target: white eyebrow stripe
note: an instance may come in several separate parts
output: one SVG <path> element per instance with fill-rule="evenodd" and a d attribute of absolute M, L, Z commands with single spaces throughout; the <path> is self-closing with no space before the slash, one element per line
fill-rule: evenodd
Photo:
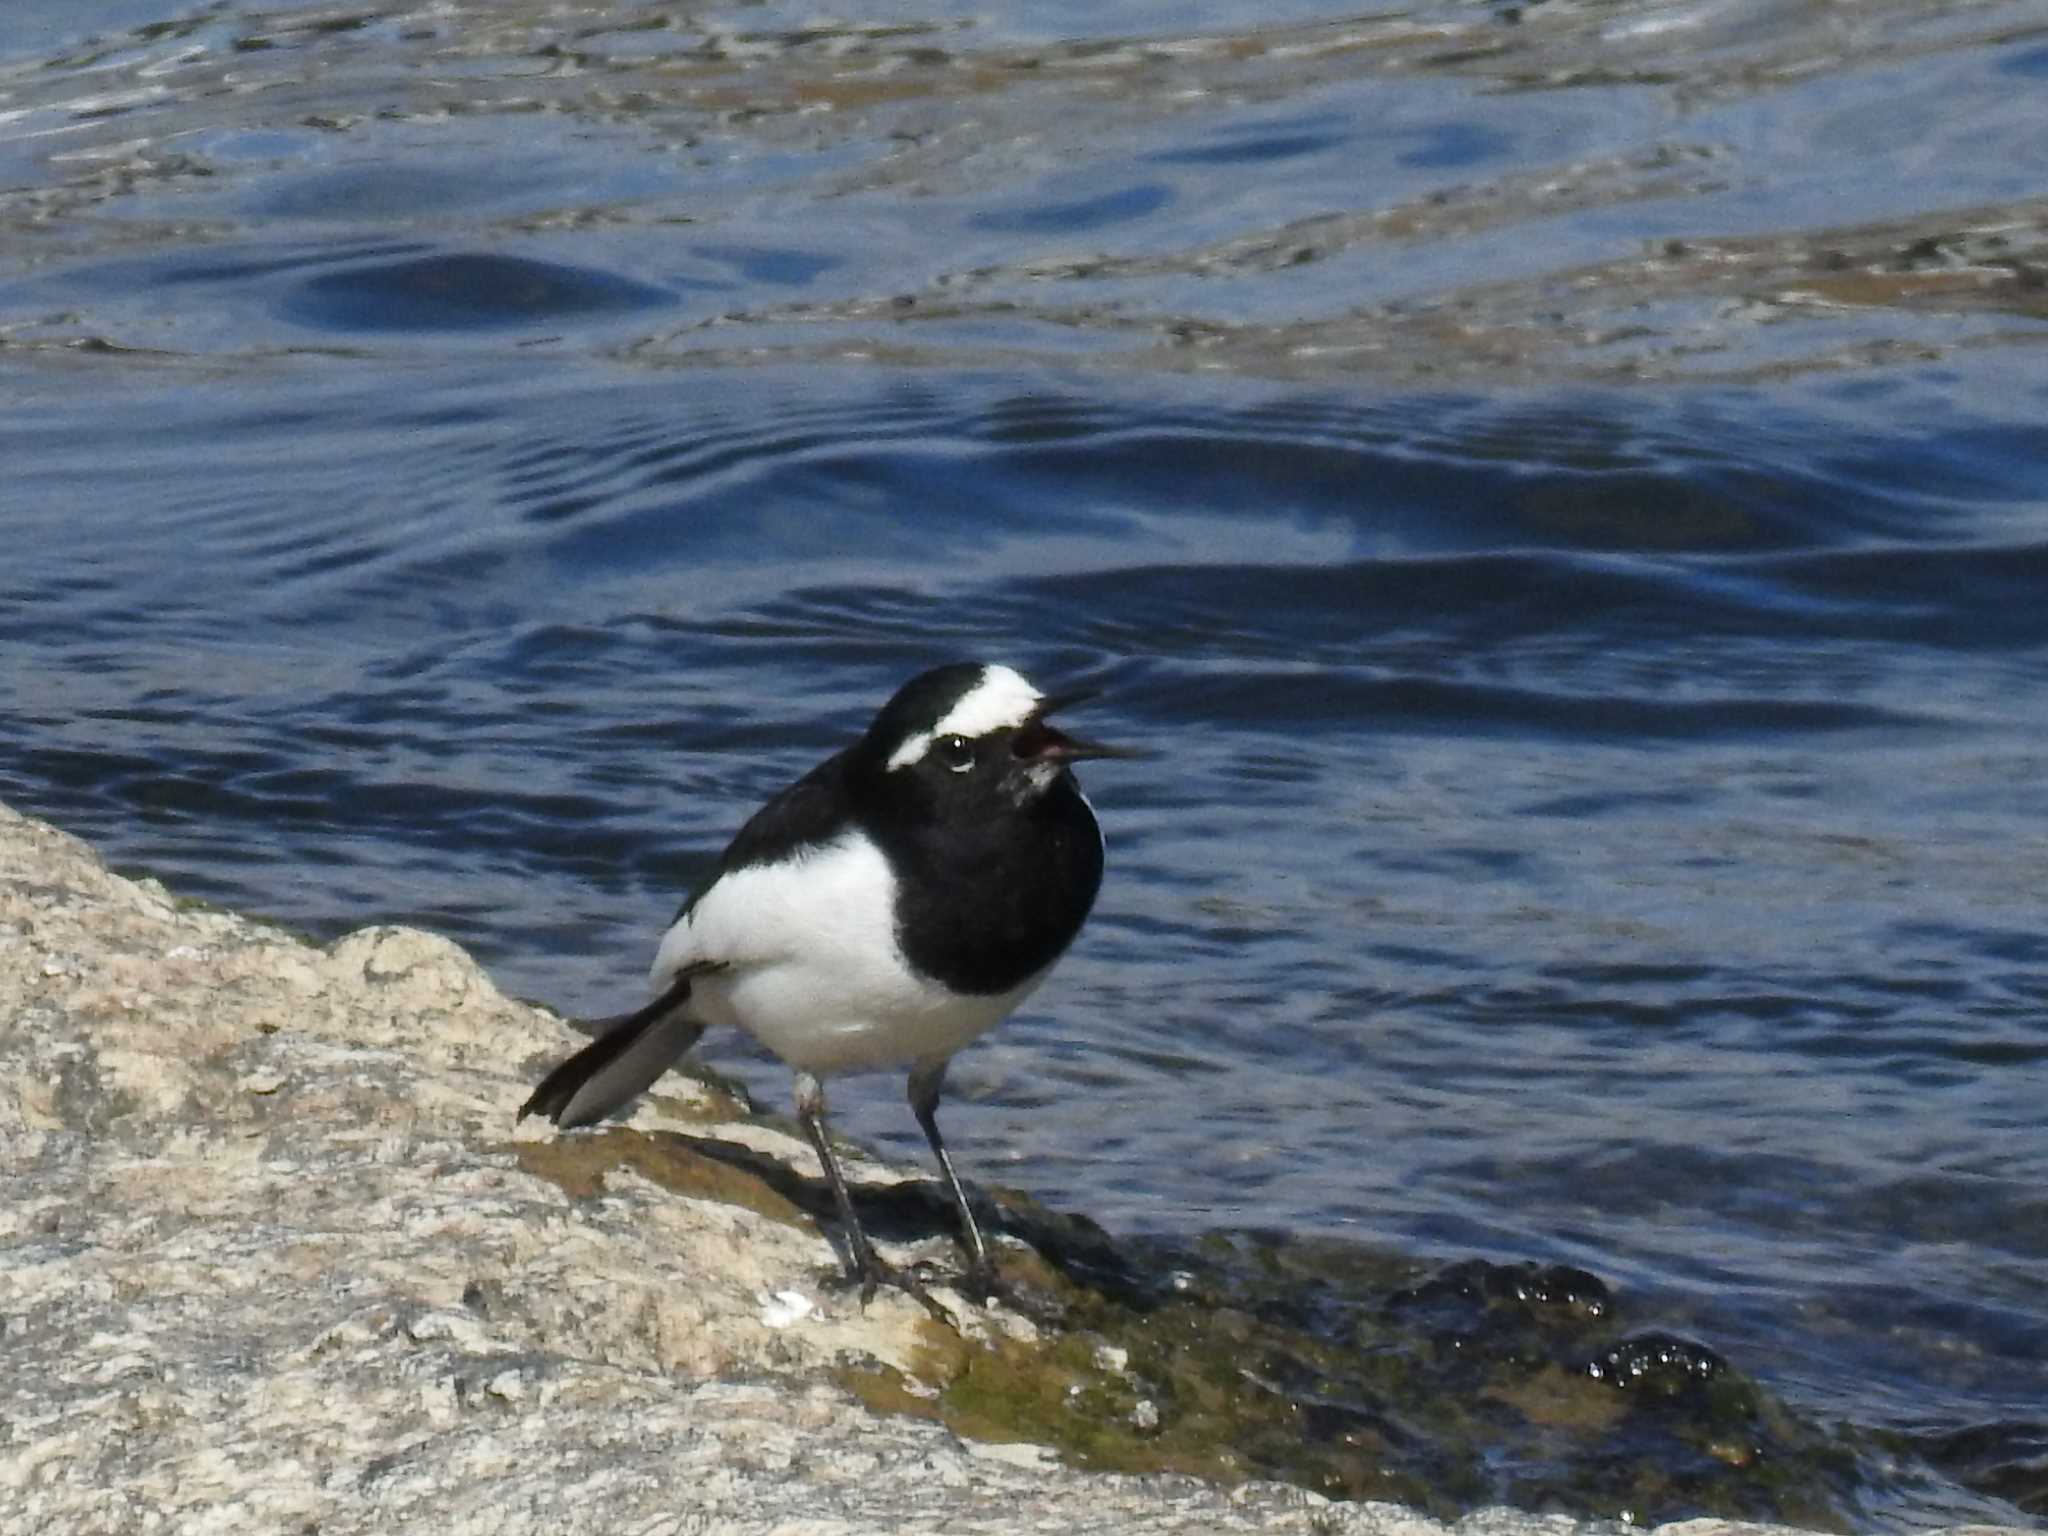
<path fill-rule="evenodd" d="M 1023 726 L 1043 703 L 1043 695 L 1018 673 L 1005 665 L 985 665 L 980 679 L 931 730 L 912 735 L 887 759 L 886 768 L 893 770 L 920 761 L 935 739 L 953 734 L 973 739 L 995 730 Z"/>

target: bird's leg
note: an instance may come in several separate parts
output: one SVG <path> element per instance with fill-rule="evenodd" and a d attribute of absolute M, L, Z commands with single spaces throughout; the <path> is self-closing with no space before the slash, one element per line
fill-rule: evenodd
<path fill-rule="evenodd" d="M 971 1206 L 941 1137 L 935 1117 L 947 1064 L 943 1061 L 914 1069 L 908 1080 L 908 1100 L 927 1139 L 951 1193 L 959 1215 L 963 1243 L 969 1259 L 965 1288 L 985 1298 L 1000 1293 L 999 1284 Z"/>
<path fill-rule="evenodd" d="M 863 1308 L 870 1301 L 879 1285 L 888 1284 L 912 1294 L 943 1323 L 951 1321 L 926 1294 L 916 1279 L 884 1263 L 874 1251 L 855 1214 L 846 1183 L 828 1141 L 824 1125 L 825 1097 L 822 1084 L 814 1075 L 799 1072 L 794 1080 L 797 1115 L 818 1157 L 835 1200 L 852 1259 L 847 1281 L 859 1284 Z"/>
<path fill-rule="evenodd" d="M 821 1082 L 809 1073 L 797 1073 L 795 1081 L 795 1096 L 798 1118 L 819 1159 L 836 1203 L 851 1260 L 850 1280 L 861 1282 L 863 1304 L 870 1300 L 885 1270 L 876 1256 L 856 1216 L 844 1178 L 829 1145 L 824 1126 L 825 1096 Z"/>

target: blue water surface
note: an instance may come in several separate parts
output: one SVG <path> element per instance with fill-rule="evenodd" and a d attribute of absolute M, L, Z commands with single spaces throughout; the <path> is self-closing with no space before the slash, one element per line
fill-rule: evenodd
<path fill-rule="evenodd" d="M 2048 400 L 2032 271 L 2043 112 L 2016 99 L 2048 36 L 2023 6 L 1875 6 L 1867 34 L 1826 6 L 1475 6 L 1365 20 L 1324 7 L 1043 11 L 1027 28 L 961 11 L 906 32 L 859 13 L 830 28 L 772 6 L 691 27 L 643 6 L 570 24 L 527 7 L 202 8 L 136 3 L 83 22 L 47 3 L 0 43 L 0 527 L 0 796 L 182 889 L 331 935 L 377 920 L 422 923 L 471 946 L 508 990 L 584 1015 L 632 1006 L 663 922 L 754 804 L 846 739 L 905 675 L 965 655 L 1103 692 L 1074 725 L 1156 755 L 1083 775 L 1108 832 L 1110 872 L 1095 921 L 1030 1007 L 954 1064 L 949 1133 L 967 1170 L 1133 1233 L 1274 1227 L 1419 1253 L 1575 1263 L 1652 1302 L 1808 1411 L 1910 1430 L 2040 1433 L 2048 1381 Z M 909 1160 L 923 1148 L 893 1080 L 837 1088 L 844 1128 Z M 2039 1517 L 2039 1486 L 2019 1478 L 1882 1518 Z M 730 1038 L 706 1051 L 780 1103 L 786 1074 Z"/>

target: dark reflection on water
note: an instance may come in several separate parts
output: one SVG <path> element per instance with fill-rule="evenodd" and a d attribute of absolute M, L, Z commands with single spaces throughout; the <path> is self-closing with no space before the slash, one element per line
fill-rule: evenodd
<path fill-rule="evenodd" d="M 957 1063 L 955 1135 L 973 1169 L 1132 1232 L 1275 1229 L 1411 1254 L 1583 1267 L 1812 1411 L 1891 1430 L 1984 1495 L 1901 1482 L 1873 1518 L 2037 1514 L 2048 1329 L 2048 1021 L 2048 534 L 2044 534 L 2039 110 L 2010 87 L 2038 70 L 2040 19 L 2015 5 L 1446 6 L 1392 18 L 1199 6 L 1139 37 L 1102 10 L 1041 12 L 1042 35 L 966 13 L 911 30 L 752 8 L 746 24 L 490 6 L 106 12 L 94 43 L 63 19 L 0 39 L 0 510 L 0 794 L 195 892 L 331 934 L 378 918 L 425 922 L 477 949 L 509 989 L 586 1013 L 634 1001 L 657 929 L 748 808 L 834 745 L 909 671 L 960 654 L 1105 689 L 1086 725 L 1160 754 L 1085 776 L 1110 832 L 1112 876 L 1090 932 L 1033 1008 Z M 895 1083 L 848 1083 L 848 1128 L 914 1158 Z M 779 1102 L 782 1075 L 727 1040 L 713 1050 Z"/>
<path fill-rule="evenodd" d="M 527 324 L 535 317 L 572 317 L 656 307 L 670 301 L 660 290 L 605 274 L 556 264 L 478 254 L 450 253 L 327 273 L 307 279 L 284 303 L 285 312 L 300 323 L 337 330 L 404 331 L 477 328 Z"/>

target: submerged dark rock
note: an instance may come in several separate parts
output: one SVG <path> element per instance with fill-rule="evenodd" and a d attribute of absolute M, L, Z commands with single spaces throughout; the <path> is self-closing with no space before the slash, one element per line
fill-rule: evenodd
<path fill-rule="evenodd" d="M 1172 1467 L 1218 1478 L 1280 1478 L 1335 1498 L 1397 1498 L 1447 1517 L 1492 1504 L 1650 1522 L 1710 1515 L 1848 1528 L 1866 1498 L 1882 1497 L 1883 1473 L 1841 1434 L 1795 1415 L 1709 1347 L 1642 1323 L 1594 1274 L 1575 1268 L 1465 1260 L 1438 1267 L 1350 1245 L 1266 1235 L 1213 1237 L 1194 1248 L 1134 1243 L 1116 1266 L 1096 1261 L 1096 1283 L 1079 1284 L 1055 1272 L 1050 1282 L 1068 1336 L 1095 1341 L 1091 1350 L 1017 1360 L 1007 1388 L 988 1366 L 967 1370 L 972 1421 L 1034 1425 L 1086 1464 L 1128 1469 Z M 1100 1412 L 1047 1424 L 1039 1416 L 1051 1368 L 1070 1402 L 1094 1402 Z M 1011 1229 L 1029 1235 L 1037 1216 L 1011 1205 Z M 934 1409 L 952 1423 L 955 1387 L 945 1386 Z M 1147 1276 L 1135 1285 L 1100 1284 L 1101 1274 Z"/>

